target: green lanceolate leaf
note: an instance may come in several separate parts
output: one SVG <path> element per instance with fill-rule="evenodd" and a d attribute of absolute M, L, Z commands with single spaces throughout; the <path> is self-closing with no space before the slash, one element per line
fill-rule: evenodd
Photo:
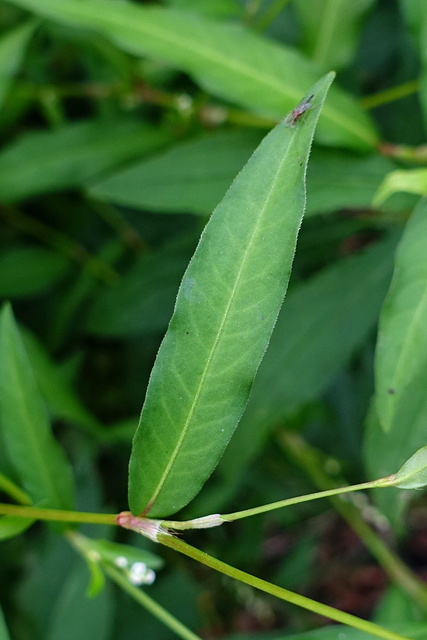
<path fill-rule="evenodd" d="M 237 178 L 209 221 L 182 281 L 173 316 L 153 369 L 139 426 L 134 439 L 129 472 L 129 501 L 132 512 L 166 516 L 176 511 L 194 497 L 217 463 L 243 412 L 256 370 L 264 353 L 286 290 L 305 202 L 305 170 L 316 120 L 334 74 L 328 74 L 307 93 L 313 96 L 309 109 L 293 123 L 283 122 L 266 137 Z"/>
<path fill-rule="evenodd" d="M 62 450 L 52 436 L 47 418 L 47 413 L 34 378 L 33 372 L 12 314 L 8 305 L 3 308 L 0 318 L 0 421 L 3 439 L 9 458 L 25 489 L 35 502 L 43 501 L 43 505 L 55 508 L 71 508 L 73 504 L 73 484 L 70 468 Z"/>
<path fill-rule="evenodd" d="M 109 123 L 93 120 L 73 124 L 54 131 L 31 133 L 14 142 L 0 154 L 0 201 L 12 202 L 49 191 L 79 187 L 111 170 L 164 144 L 169 136 L 161 130 L 139 123 L 131 119 L 118 119 Z"/>
<path fill-rule="evenodd" d="M 381 314 L 375 366 L 376 380 L 376 399 L 378 416 L 383 429 L 389 430 L 401 399 L 403 392 L 414 379 L 422 366 L 427 353 L 427 266 L 426 253 L 427 231 L 427 199 L 423 199 L 417 207 L 409 220 L 397 252 L 394 277 Z"/>
<path fill-rule="evenodd" d="M 111 0 L 93 0 L 84 3 L 79 0 L 43 0 L 9 0 L 17 5 L 69 25 L 95 29 L 124 50 L 136 55 L 148 56 L 167 61 L 174 68 L 187 72 L 207 91 L 258 113 L 275 118 L 282 118 L 319 75 L 319 68 L 294 50 L 279 44 L 236 24 L 226 24 L 182 11 L 155 7 L 141 7 L 123 2 L 119 4 Z M 372 150 L 377 144 L 377 135 L 370 119 L 349 95 L 334 88 L 331 92 L 319 123 L 318 138 L 326 144 L 346 146 L 358 150 Z"/>
<path fill-rule="evenodd" d="M 401 468 L 396 475 L 393 486 L 404 489 L 414 489 L 424 487 L 427 483 L 427 445 L 414 453 L 411 457 Z"/>

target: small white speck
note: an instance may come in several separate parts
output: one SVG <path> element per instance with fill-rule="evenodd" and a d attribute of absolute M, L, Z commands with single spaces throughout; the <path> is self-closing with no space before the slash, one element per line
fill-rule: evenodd
<path fill-rule="evenodd" d="M 127 558 L 123 556 L 117 556 L 114 561 L 114 563 L 117 567 L 122 568 L 126 568 L 128 565 L 129 564 Z"/>
<path fill-rule="evenodd" d="M 148 584 L 148 585 L 152 584 L 155 580 L 156 575 L 153 570 L 148 568 L 144 563 L 140 562 L 135 562 L 131 567 L 129 573 L 129 579 L 132 584 L 137 585 Z"/>

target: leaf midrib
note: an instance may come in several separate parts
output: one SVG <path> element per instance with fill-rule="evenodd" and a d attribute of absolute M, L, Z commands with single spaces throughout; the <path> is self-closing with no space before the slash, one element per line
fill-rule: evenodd
<path fill-rule="evenodd" d="M 240 267 L 237 273 L 235 283 L 230 293 L 229 300 L 224 311 L 222 319 L 208 356 L 192 403 L 180 437 L 161 478 L 151 497 L 148 502 L 146 512 L 150 510 L 166 482 L 183 444 L 198 404 L 209 370 L 211 363 L 223 333 L 225 324 L 235 297 L 248 256 L 254 239 L 257 234 L 260 225 L 276 185 L 283 166 L 287 159 L 295 139 L 295 133 L 294 131 L 282 160 L 279 164 L 264 204 L 259 215 L 246 248 L 243 254 Z"/>

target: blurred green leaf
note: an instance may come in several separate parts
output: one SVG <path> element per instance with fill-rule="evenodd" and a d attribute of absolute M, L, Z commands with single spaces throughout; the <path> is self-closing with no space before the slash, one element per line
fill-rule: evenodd
<path fill-rule="evenodd" d="M 30 518 L 25 518 L 13 516 L 2 516 L 0 519 L 0 541 L 15 537 L 19 535 L 25 531 L 33 524 L 34 520 Z M 1 633 L 0 636 L 1 639 Z"/>
<path fill-rule="evenodd" d="M 85 562 L 90 574 L 90 579 L 86 591 L 87 596 L 90 598 L 96 597 L 102 590 L 105 586 L 106 582 L 104 573 L 98 561 L 87 554 L 84 558 Z"/>
<path fill-rule="evenodd" d="M 73 508 L 73 482 L 70 467 L 61 448 L 52 436 L 47 418 L 47 413 L 34 378 L 31 365 L 16 326 L 10 306 L 6 305 L 1 312 L 0 321 L 0 414 L 3 437 L 10 460 L 20 477 L 23 486 L 35 502 L 43 501 L 43 505 L 55 508 Z"/>
<path fill-rule="evenodd" d="M 169 137 L 164 130 L 128 118 L 120 119 L 104 121 L 93 120 L 69 125 L 58 130 L 33 132 L 27 134 L 4 149 L 0 155 L 0 201 L 11 202 L 50 191 L 80 187 L 104 173 L 140 156 L 162 146 Z"/>
<path fill-rule="evenodd" d="M 177 9 L 196 12 L 209 16 L 220 17 L 241 16 L 244 10 L 241 4 L 236 0 L 200 0 L 196 3 L 192 0 L 166 0 L 165 4 L 166 4 Z"/>
<path fill-rule="evenodd" d="M 23 331 L 22 336 L 27 353 L 31 362 L 35 379 L 41 394 L 53 418 L 65 420 L 72 423 L 86 427 L 89 432 L 96 436 L 102 436 L 103 428 L 96 418 L 84 407 L 71 387 L 64 378 L 59 368 L 36 337 L 28 331 Z"/>
<path fill-rule="evenodd" d="M 256 377 L 245 413 L 221 463 L 221 468 L 227 476 L 238 474 L 254 455 L 270 427 L 291 414 L 301 405 L 314 399 L 324 392 L 357 348 L 375 326 L 391 277 L 393 254 L 396 240 L 392 238 L 369 247 L 359 254 L 330 266 L 305 283 L 296 286 L 289 294 L 280 313 L 271 341 Z"/>
<path fill-rule="evenodd" d="M 405 623 L 415 623 L 420 621 L 421 617 L 417 606 L 410 596 L 400 587 L 391 583 L 383 594 L 379 604 L 376 609 L 373 621 L 380 625 L 390 627 Z"/>
<path fill-rule="evenodd" d="M 379 206 L 396 192 L 407 192 L 419 195 L 427 195 L 427 169 L 414 169 L 412 170 L 401 170 L 393 171 L 386 176 L 378 188 L 373 200 L 373 206 Z"/>
<path fill-rule="evenodd" d="M 113 564 L 117 566 L 117 558 L 123 558 L 127 561 L 127 565 L 131 565 L 134 563 L 143 563 L 153 569 L 159 569 L 165 564 L 161 557 L 146 550 L 132 546 L 101 539 L 89 539 L 88 543 L 93 551 L 97 552 L 102 560 Z"/>
<path fill-rule="evenodd" d="M 94 598 L 88 598 L 85 594 L 88 579 L 87 568 L 80 562 L 73 570 L 64 577 L 62 588 L 56 600 L 52 605 L 51 618 L 49 628 L 45 636 L 47 640 L 89 640 L 109 640 L 111 636 L 114 618 L 114 607 L 113 594 L 109 584 Z"/>
<path fill-rule="evenodd" d="M 278 125 L 262 142 L 210 219 L 182 281 L 173 316 L 153 369 L 139 426 L 133 442 L 129 473 L 129 501 L 132 512 L 166 516 L 176 511 L 194 497 L 219 460 L 246 404 L 253 378 L 267 345 L 286 290 L 305 201 L 304 174 L 318 113 L 334 75 L 329 73 L 311 89 L 315 108 L 307 112 L 303 126 Z"/>
<path fill-rule="evenodd" d="M 0 472 L 0 491 L 5 493 L 16 502 L 26 505 L 31 505 L 32 503 L 31 498 L 6 475 Z"/>
<path fill-rule="evenodd" d="M 376 155 L 358 157 L 348 152 L 315 148 L 311 158 L 307 173 L 307 207 L 306 216 L 337 211 L 341 209 L 349 209 L 370 208 L 373 197 L 381 181 L 387 173 L 393 169 L 393 163 L 387 159 Z M 388 203 L 386 209 L 390 208 Z"/>
<path fill-rule="evenodd" d="M 200 629 L 203 625 L 203 619 L 201 614 L 199 585 L 190 571 L 178 572 L 174 571 L 163 576 L 149 588 L 149 595 L 159 604 L 189 628 Z M 122 598 L 119 603 L 117 614 L 117 629 L 116 640 L 177 640 L 177 634 L 168 629 L 156 618 L 128 598 Z"/>
<path fill-rule="evenodd" d="M 229 187 L 234 177 L 247 161 L 261 140 L 261 134 L 253 131 L 238 130 L 215 133 L 177 144 L 164 152 L 109 176 L 91 186 L 90 192 L 93 196 L 120 204 L 155 211 L 174 213 L 210 214 Z"/>
<path fill-rule="evenodd" d="M 122 205 L 155 212 L 178 213 L 210 214 L 231 184 L 234 177 L 248 159 L 261 139 L 259 133 L 249 130 L 237 130 L 214 133 L 176 144 L 171 148 L 111 175 L 92 185 L 90 191 L 93 196 Z M 378 156 L 359 157 L 354 154 L 314 148 L 307 173 L 307 205 L 306 216 L 347 208 L 369 207 L 380 182 L 394 167 L 393 162 Z"/>
<path fill-rule="evenodd" d="M 112 424 L 105 431 L 105 437 L 107 442 L 112 443 L 130 443 L 135 433 L 137 426 L 138 426 L 139 416 L 133 416 Z"/>
<path fill-rule="evenodd" d="M 0 608 L 0 640 L 10 640 L 10 638 L 6 625 L 1 607 Z"/>
<path fill-rule="evenodd" d="M 426 250 L 427 228 L 427 200 L 423 199 L 416 208 L 408 222 L 396 254 L 395 269 L 392 282 L 381 313 L 375 364 L 376 388 L 376 401 L 379 420 L 385 430 L 389 430 L 404 390 L 411 382 L 421 368 L 427 352 L 427 269 Z"/>
<path fill-rule="evenodd" d="M 348 65 L 353 59 L 360 40 L 360 34 L 363 20 L 370 9 L 374 4 L 375 0 L 360 0 L 350 3 L 345 0 L 296 0 L 293 4 L 299 20 L 301 31 L 302 48 L 314 61 L 325 69 L 339 69 Z"/>
<path fill-rule="evenodd" d="M 2 106 L 6 95 L 15 75 L 21 66 L 25 51 L 29 41 L 32 36 L 37 23 L 32 20 L 20 26 L 1 35 L 0 40 L 0 109 Z"/>
<path fill-rule="evenodd" d="M 30 296 L 42 293 L 50 288 L 63 278 L 69 267 L 70 263 L 67 257 L 49 249 L 45 249 L 41 247 L 20 247 L 16 245 L 12 248 L 5 248 L 0 255 L 0 298 L 10 298 Z"/>
<path fill-rule="evenodd" d="M 395 482 L 393 483 L 397 488 L 406 489 L 415 489 L 423 487 L 427 484 L 427 445 L 414 453 L 409 460 L 408 459 L 396 474 Z"/>
<path fill-rule="evenodd" d="M 55 0 L 10 0 L 14 4 L 69 25 L 93 29 L 110 39 L 118 46 L 135 55 L 146 55 L 169 62 L 173 67 L 187 72 L 207 91 L 261 114 L 280 119 L 294 107 L 300 98 L 316 80 L 321 72 L 318 67 L 300 55 L 297 51 L 279 44 L 236 24 L 225 24 L 186 12 L 156 7 L 142 7 L 127 3 L 118 4 L 111 0 L 93 0 L 84 4 L 77 0 L 63 0 L 59 3 Z M 360 151 L 372 150 L 377 142 L 377 134 L 370 119 L 350 96 L 337 88 L 333 88 L 325 105 L 317 134 L 318 140 L 328 145 L 348 147 Z"/>
<path fill-rule="evenodd" d="M 414 38 L 415 43 L 421 68 L 418 72 L 419 89 L 418 93 L 423 112 L 425 127 L 427 123 L 427 53 L 425 45 L 427 33 L 427 6 L 424 0 L 399 0 L 399 7 L 404 18 Z"/>
<path fill-rule="evenodd" d="M 49 327 L 50 345 L 54 348 L 58 348 L 76 328 L 84 325 L 85 317 L 85 304 L 90 306 L 92 300 L 97 300 L 97 290 L 100 285 L 99 280 L 94 272 L 86 268 L 80 271 L 76 279 L 67 289 L 64 293 L 60 301 L 56 312 L 51 319 Z M 117 237 L 109 242 L 105 243 L 95 256 L 103 263 L 114 268 L 116 264 L 126 251 L 126 249 L 121 238 Z"/>
<path fill-rule="evenodd" d="M 87 330 L 95 335 L 108 336 L 135 336 L 154 331 L 163 331 L 167 326 L 173 311 L 174 303 L 179 285 L 196 243 L 194 233 L 175 239 L 154 253 L 148 253 L 137 258 L 134 264 L 116 284 L 102 290 L 94 298 L 88 313 Z"/>

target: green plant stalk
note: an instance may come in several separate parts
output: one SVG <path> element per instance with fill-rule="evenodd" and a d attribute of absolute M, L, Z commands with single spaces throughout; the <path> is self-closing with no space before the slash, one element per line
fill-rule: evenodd
<path fill-rule="evenodd" d="M 220 525 L 225 522 L 229 522 L 286 507 L 314 500 L 336 496 L 342 494 L 368 489 L 393 486 L 395 476 L 393 475 L 387 477 L 355 485 L 351 485 L 343 487 L 337 487 L 322 491 L 286 499 L 258 507 L 248 509 L 228 514 L 214 514 L 200 518 L 186 521 L 175 521 L 165 520 L 159 522 L 161 526 L 172 529 L 181 530 L 208 528 Z"/>
<path fill-rule="evenodd" d="M 91 549 L 89 539 L 75 531 L 68 530 L 65 534 L 73 548 L 90 564 L 95 563 L 95 566 L 102 570 L 120 587 L 154 616 L 175 633 L 184 640 L 202 640 L 186 627 L 166 610 L 152 599 L 142 590 L 130 582 L 128 576 L 122 571 L 99 557 L 95 557 Z"/>
<path fill-rule="evenodd" d="M 427 606 L 427 587 L 401 560 L 383 541 L 364 519 L 356 506 L 331 495 L 330 499 L 336 509 L 358 536 L 392 581 L 410 595 L 419 606 L 426 610 Z M 283 431 L 278 434 L 278 442 L 284 450 L 300 468 L 304 470 L 318 488 L 324 488 L 333 484 L 331 478 L 325 473 L 320 465 L 316 451 L 306 444 L 302 438 L 294 433 Z"/>
<path fill-rule="evenodd" d="M 24 491 L 8 478 L 1 473 L 0 474 L 0 490 L 8 494 L 12 498 L 21 504 L 26 505 L 31 505 L 31 499 L 28 494 L 24 492 Z"/>
<path fill-rule="evenodd" d="M 366 97 L 361 100 L 361 106 L 365 109 L 372 109 L 395 101 L 416 93 L 419 89 L 420 85 L 418 80 L 412 80 L 379 92 Z"/>
<path fill-rule="evenodd" d="M 384 640 L 409 640 L 408 638 L 368 621 L 338 610 L 272 584 L 233 567 L 189 545 L 183 541 L 169 535 L 158 534 L 158 542 L 183 554 L 217 571 L 285 601 L 303 608 L 335 621 L 360 630 Z"/>
<path fill-rule="evenodd" d="M 228 514 L 221 515 L 221 519 L 228 522 L 277 509 L 302 503 L 318 499 L 325 498 L 347 493 L 368 489 L 393 486 L 394 475 L 387 477 L 355 485 L 351 485 L 343 487 L 329 489 L 324 491 L 313 493 L 286 499 L 258 507 L 244 510 Z"/>
<path fill-rule="evenodd" d="M 106 525 L 117 525 L 117 515 L 113 514 L 109 514 L 82 512 L 61 510 L 39 508 L 35 507 L 0 503 L 0 515 L 14 515 L 18 517 L 32 518 L 37 520 L 76 523 L 103 524 Z"/>
<path fill-rule="evenodd" d="M 102 563 L 103 569 L 108 576 L 137 602 L 140 604 L 167 627 L 173 631 L 184 640 L 201 640 L 201 639 L 150 597 L 142 590 L 131 584 L 125 575 L 113 566 Z"/>
<path fill-rule="evenodd" d="M 185 543 L 169 534 L 157 533 L 156 541 L 196 560 L 220 572 L 281 599 L 333 620 L 372 634 L 385 640 L 410 640 L 405 637 L 374 624 L 287 590 L 250 575 L 231 566 Z M 34 518 L 40 520 L 98 524 L 117 525 L 117 516 L 113 514 L 106 514 L 66 511 L 14 505 L 0 504 L 0 514 Z M 198 636 L 186 636 L 192 640 Z M 126 586 L 131 586 L 126 581 Z"/>

